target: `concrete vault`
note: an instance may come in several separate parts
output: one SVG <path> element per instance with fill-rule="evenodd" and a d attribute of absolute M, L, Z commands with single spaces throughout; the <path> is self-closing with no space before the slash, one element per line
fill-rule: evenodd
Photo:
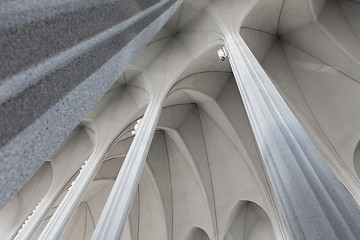
<path fill-rule="evenodd" d="M 14 0 L 0 3 L 0 218 L 0 239 L 9 240 L 52 239 L 191 240 L 271 240 L 360 239 L 360 2 L 356 0 L 144 0 L 68 1 L 28 1 Z M 223 51 L 224 59 L 219 60 L 218 50 Z"/>

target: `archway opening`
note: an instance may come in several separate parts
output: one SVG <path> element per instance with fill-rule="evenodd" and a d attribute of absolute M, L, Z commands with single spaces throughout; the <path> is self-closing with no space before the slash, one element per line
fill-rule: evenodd
<path fill-rule="evenodd" d="M 206 232 L 200 228 L 196 228 L 198 227 L 194 228 L 189 232 L 189 233 L 185 239 L 186 240 L 210 240 L 210 239 Z"/>
<path fill-rule="evenodd" d="M 270 219 L 264 210 L 260 206 L 253 202 L 247 201 L 241 201 L 234 209 L 229 219 L 228 224 L 228 229 L 223 240 L 276 240 L 275 236 Z"/>

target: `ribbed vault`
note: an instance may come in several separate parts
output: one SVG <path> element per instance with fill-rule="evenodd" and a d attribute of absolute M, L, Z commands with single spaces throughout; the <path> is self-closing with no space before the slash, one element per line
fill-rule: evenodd
<path fill-rule="evenodd" d="M 337 176 L 354 195 L 358 191 L 350 189 L 359 187 L 359 181 L 353 178 L 356 176 L 353 162 L 353 154 L 360 135 L 359 99 L 360 91 L 360 71 L 358 71 L 360 64 L 359 58 L 360 54 L 359 21 L 360 6 L 358 2 L 347 0 L 309 1 L 271 0 L 273 1 L 260 1 L 250 12 L 241 27 L 240 33 L 256 57 L 314 142 L 336 172 L 343 172 Z M 258 19 L 259 15 L 264 16 Z"/>
<path fill-rule="evenodd" d="M 259 181 L 264 178 L 263 172 L 255 169 L 254 165 L 259 166 L 259 160 L 253 159 L 249 163 L 243 155 L 257 156 L 249 126 L 244 113 L 238 113 L 245 118 L 243 123 L 233 122 L 233 116 L 229 116 L 230 110 L 221 108 L 227 103 L 239 101 L 239 95 L 235 90 L 232 95 L 230 89 L 234 89 L 235 83 L 231 73 L 225 72 L 205 72 L 191 75 L 178 82 L 172 89 L 166 100 L 153 140 L 147 159 L 147 166 L 144 170 L 150 169 L 158 189 L 165 215 L 167 239 L 222 239 L 225 235 L 226 226 L 234 206 L 237 202 L 248 199 L 260 203 L 264 208 L 268 208 L 267 202 L 264 198 L 264 194 L 261 190 Z M 122 238 L 128 240 L 130 231 L 132 239 L 142 239 L 148 229 L 142 225 L 151 222 L 151 215 L 141 214 L 145 207 L 140 204 L 144 195 L 140 187 L 135 198 L 129 219 L 129 225 Z M 250 137 L 242 142 L 239 135 L 244 136 L 248 133 Z M 151 238 L 152 234 L 147 234 L 147 239 Z M 244 144 L 249 147 L 245 152 Z M 235 103 L 233 108 L 239 107 Z M 238 134 L 231 135 L 241 130 Z M 139 214 L 143 217 L 138 218 Z"/>
<path fill-rule="evenodd" d="M 225 44 L 215 17 L 211 15 L 210 5 L 219 10 L 218 15 L 240 9 L 241 4 L 248 7 L 249 12 L 238 30 L 290 107 L 331 164 L 352 174 L 359 173 L 360 100 L 359 43 L 359 6 L 357 2 L 345 0 L 312 1 L 300 0 L 221 1 L 218 5 L 209 1 L 189 1 L 184 2 L 164 27 L 147 45 L 103 97 L 86 116 L 74 132 L 56 151 L 45 165 L 49 165 L 54 174 L 41 181 L 40 187 L 47 182 L 52 199 L 44 221 L 32 239 L 37 238 L 56 211 L 84 162 L 100 150 L 109 147 L 105 159 L 100 159 L 101 166 L 90 183 L 64 234 L 62 239 L 90 239 L 115 180 L 120 170 L 134 136 L 132 132 L 137 119 L 142 118 L 149 104 L 161 98 L 162 110 L 121 240 L 252 240 L 285 239 L 283 224 L 273 197 L 272 188 L 262 162 L 244 106 L 228 61 L 220 62 L 215 52 Z M 6 226 L 6 231 L 17 231 L 30 210 L 27 212 L 4 213 L 13 223 L 18 215 L 20 220 L 10 226 Z M 17 196 L 10 204 L 10 209 L 20 209 L 21 202 Z M 225 14 L 224 18 L 233 18 L 234 22 L 238 21 L 236 14 Z M 48 191 L 44 188 L 37 194 L 43 196 Z M 339 177 L 347 188 L 346 177 Z M 31 208 L 40 198 L 30 202 Z M 316 41 L 309 40 L 309 36 L 316 36 Z"/>
<path fill-rule="evenodd" d="M 276 239 L 272 228 L 270 220 L 265 211 L 259 206 L 255 203 L 247 201 L 240 201 L 235 207 L 229 219 L 228 225 L 228 229 L 226 234 L 224 240 L 231 240 L 235 239 L 242 240 L 252 240 L 261 239 L 274 240 Z"/>

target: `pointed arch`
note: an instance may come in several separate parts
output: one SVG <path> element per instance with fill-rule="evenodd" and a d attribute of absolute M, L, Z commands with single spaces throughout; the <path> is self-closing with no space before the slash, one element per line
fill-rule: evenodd
<path fill-rule="evenodd" d="M 190 230 L 190 231 L 186 236 L 185 240 L 210 240 L 209 236 L 208 235 L 203 229 L 196 227 L 195 227 Z"/>
<path fill-rule="evenodd" d="M 265 211 L 257 204 L 253 202 L 249 201 L 240 201 L 234 208 L 232 212 L 229 217 L 226 228 L 226 232 L 223 240 L 231 240 L 235 239 L 240 240 L 276 240 L 273 228 L 269 217 Z"/>

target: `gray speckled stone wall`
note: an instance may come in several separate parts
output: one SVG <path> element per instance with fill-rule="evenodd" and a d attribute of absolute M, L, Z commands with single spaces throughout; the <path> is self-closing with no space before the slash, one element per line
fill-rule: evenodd
<path fill-rule="evenodd" d="M 0 140 L 0 209 L 16 193 L 53 151 L 65 138 L 120 75 L 136 55 L 166 22 L 180 4 L 182 0 L 98 0 L 89 2 L 84 0 L 71 1 L 41 0 L 5 0 L 0 3 Z"/>

